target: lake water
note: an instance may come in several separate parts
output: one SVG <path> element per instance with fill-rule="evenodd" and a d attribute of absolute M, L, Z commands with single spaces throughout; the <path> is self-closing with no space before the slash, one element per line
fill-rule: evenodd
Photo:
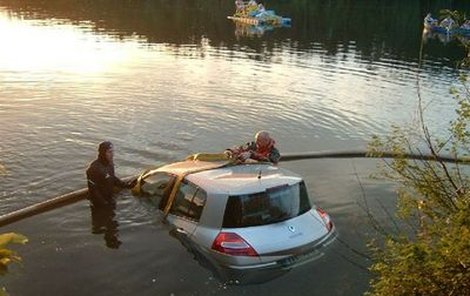
<path fill-rule="evenodd" d="M 116 146 L 116 171 L 119 176 L 135 175 L 149 167 L 181 159 L 194 152 L 215 152 L 250 140 L 257 130 L 266 129 L 272 133 L 281 152 L 364 149 L 373 135 L 387 135 L 392 124 L 402 124 L 416 120 L 417 94 L 419 90 L 427 102 L 426 119 L 434 132 L 442 134 L 453 115 L 454 103 L 448 93 L 459 75 L 454 65 L 467 54 L 458 40 L 425 39 L 419 60 L 422 41 L 422 19 L 428 11 L 436 13 L 450 3 L 424 4 L 420 1 L 268 1 L 265 6 L 293 19 L 292 27 L 269 30 L 238 26 L 225 17 L 233 12 L 233 1 L 218 0 L 168 1 L 163 0 L 141 1 L 108 0 L 100 1 L 10 1 L 0 0 L 0 161 L 8 173 L 0 178 L 0 215 L 49 198 L 85 187 L 84 169 L 96 155 L 97 143 L 110 139 Z M 340 238 L 323 257 L 264 284 L 245 286 L 229 286 L 220 282 L 191 256 L 152 210 L 126 192 L 120 193 L 111 240 L 120 239 L 119 249 L 108 248 L 110 237 L 93 233 L 88 203 L 82 202 L 3 227 L 0 232 L 17 231 L 29 237 L 29 244 L 16 248 L 24 258 L 24 267 L 13 266 L 9 275 L 1 279 L 12 295 L 333 295 L 358 295 L 366 290 L 370 276 L 366 269 L 370 262 L 357 252 L 366 252 L 365 245 L 373 231 L 362 207 L 367 203 L 384 224 L 390 218 L 383 206 L 393 212 L 394 185 L 368 178 L 376 171 L 377 160 L 344 159 L 287 162 L 279 164 L 304 176 L 314 202 L 332 214 Z M 468 4 L 450 8 L 468 10 Z"/>

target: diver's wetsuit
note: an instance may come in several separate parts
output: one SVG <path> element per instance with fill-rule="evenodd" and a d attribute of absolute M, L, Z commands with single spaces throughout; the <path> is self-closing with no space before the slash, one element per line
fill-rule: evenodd
<path fill-rule="evenodd" d="M 115 205 L 115 202 L 113 198 L 114 187 L 123 188 L 129 188 L 130 186 L 128 183 L 124 182 L 115 176 L 114 168 L 114 164 L 107 161 L 104 155 L 100 154 L 97 159 L 90 164 L 86 172 L 88 187 L 88 198 L 91 202 L 93 206 Z"/>

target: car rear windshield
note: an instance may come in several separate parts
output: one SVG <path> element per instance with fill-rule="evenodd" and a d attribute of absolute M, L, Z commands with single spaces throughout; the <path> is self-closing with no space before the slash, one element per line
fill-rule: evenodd
<path fill-rule="evenodd" d="M 311 207 L 304 181 L 290 186 L 285 185 L 268 189 L 265 191 L 251 194 L 231 196 L 229 197 L 225 211 L 223 225 L 224 228 L 234 228 L 264 225 L 283 221 L 300 215 L 310 210 Z"/>

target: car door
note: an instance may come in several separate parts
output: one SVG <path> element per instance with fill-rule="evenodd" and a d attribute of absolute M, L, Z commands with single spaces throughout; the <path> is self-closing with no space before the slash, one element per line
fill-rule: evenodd
<path fill-rule="evenodd" d="M 149 201 L 163 211 L 167 203 L 173 187 L 176 180 L 176 176 L 165 172 L 155 172 L 157 173 L 146 176 L 142 181 L 141 190 L 144 195 L 148 197 Z"/>
<path fill-rule="evenodd" d="M 174 202 L 169 212 L 167 219 L 171 223 L 176 227 L 179 232 L 183 233 L 189 237 L 193 234 L 197 226 L 205 204 L 207 196 L 205 191 L 196 185 L 184 179 L 181 183 L 176 194 Z"/>

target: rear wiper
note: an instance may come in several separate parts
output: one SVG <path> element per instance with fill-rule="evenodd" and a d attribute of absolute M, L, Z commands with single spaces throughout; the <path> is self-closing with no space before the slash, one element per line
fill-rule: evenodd
<path fill-rule="evenodd" d="M 281 214 L 276 217 L 272 217 L 271 222 L 275 223 L 276 222 L 281 222 L 286 220 L 290 218 L 290 215 L 287 213 L 283 213 Z"/>

